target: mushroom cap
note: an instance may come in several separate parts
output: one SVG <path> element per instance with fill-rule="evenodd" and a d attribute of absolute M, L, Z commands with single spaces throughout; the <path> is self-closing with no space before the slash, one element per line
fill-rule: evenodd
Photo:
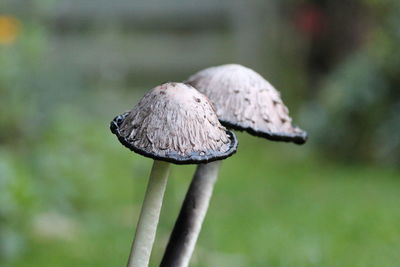
<path fill-rule="evenodd" d="M 135 152 L 147 157 L 178 164 L 205 163 L 226 158 L 236 152 L 237 142 L 235 135 L 220 124 L 212 105 L 207 98 L 191 86 L 181 83 L 165 83 L 150 90 L 132 110 L 116 117 L 111 123 L 110 128 L 122 144 Z"/>
<path fill-rule="evenodd" d="M 259 74 L 251 69 L 237 64 L 230 64 L 220 66 L 212 67 L 202 70 L 189 77 L 186 82 L 194 87 L 209 98 L 213 103 L 216 109 L 218 118 L 224 126 L 234 129 L 248 132 L 253 135 L 262 137 L 276 141 L 280 141 L 293 142 L 297 144 L 304 144 L 307 138 L 307 133 L 299 128 L 292 125 L 292 121 L 288 109 L 281 100 L 280 93 L 267 81 Z"/>

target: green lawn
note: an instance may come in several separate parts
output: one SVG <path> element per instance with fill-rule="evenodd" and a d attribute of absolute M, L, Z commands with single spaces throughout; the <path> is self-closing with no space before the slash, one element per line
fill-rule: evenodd
<path fill-rule="evenodd" d="M 207 217 L 192 262 L 192 266 L 322 266 L 326 267 L 333 266 L 400 266 L 400 174 L 396 171 L 378 167 L 348 165 L 332 163 L 314 154 L 305 146 L 269 142 L 243 134 L 237 134 L 240 141 L 238 153 L 224 162 Z M 31 167 L 20 166 L 27 180 L 36 179 L 33 185 L 40 189 L 43 184 L 45 193 L 35 196 L 35 205 L 26 205 L 23 212 L 29 214 L 25 222 L 20 222 L 25 236 L 21 256 L 5 261 L 2 266 L 26 267 L 33 266 L 125 266 L 152 161 L 132 153 L 120 145 L 105 127 L 86 121 L 70 122 L 86 126 L 76 131 L 61 127 L 68 117 L 45 136 L 46 142 L 30 152 L 40 158 L 25 156 Z M 158 266 L 166 242 L 192 174 L 194 166 L 175 166 L 172 170 L 166 194 L 151 266 Z"/>

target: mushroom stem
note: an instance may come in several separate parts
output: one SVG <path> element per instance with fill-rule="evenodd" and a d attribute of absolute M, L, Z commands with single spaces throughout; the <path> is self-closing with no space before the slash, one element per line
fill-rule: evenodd
<path fill-rule="evenodd" d="M 169 171 L 170 163 L 156 160 L 155 159 L 151 172 L 142 208 L 137 226 L 134 240 L 132 246 L 127 266 L 130 267 L 147 267 L 149 263 L 152 248 L 155 238 L 164 194 L 166 187 Z"/>
<path fill-rule="evenodd" d="M 221 161 L 216 161 L 211 163 L 198 165 L 193 179 L 191 183 L 173 230 L 170 237 L 167 247 L 160 265 L 160 267 L 168 267 L 172 266 L 177 267 L 184 267 L 188 266 L 191 257 L 203 223 L 210 201 L 221 163 Z"/>

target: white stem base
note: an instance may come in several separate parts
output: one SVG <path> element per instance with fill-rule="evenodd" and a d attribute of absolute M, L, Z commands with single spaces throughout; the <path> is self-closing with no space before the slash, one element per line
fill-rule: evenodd
<path fill-rule="evenodd" d="M 156 234 L 163 198 L 166 187 L 169 171 L 170 163 L 155 160 L 151 172 L 141 212 L 137 226 L 134 240 L 132 245 L 131 252 L 127 266 L 130 267 L 147 267 L 149 263 L 151 253 Z"/>

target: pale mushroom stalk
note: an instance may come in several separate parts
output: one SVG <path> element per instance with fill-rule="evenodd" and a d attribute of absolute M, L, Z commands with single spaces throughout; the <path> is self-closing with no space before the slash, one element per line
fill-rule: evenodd
<path fill-rule="evenodd" d="M 216 161 L 211 163 L 198 165 L 193 179 L 191 183 L 173 230 L 171 234 L 170 239 L 160 266 L 162 267 L 173 266 L 181 267 L 190 265 L 189 264 L 190 259 L 195 247 L 203 222 L 205 218 L 213 191 L 215 182 L 217 181 L 218 174 L 222 161 Z"/>
<path fill-rule="evenodd" d="M 169 173 L 170 163 L 161 161 L 155 160 L 152 168 L 147 187 L 138 223 L 127 266 L 130 267 L 144 267 L 148 266 L 152 249 L 156 234 L 164 193 L 165 191 Z"/>
<path fill-rule="evenodd" d="M 292 125 L 292 120 L 288 114 L 288 110 L 281 99 L 280 94 L 274 87 L 259 74 L 249 68 L 236 64 L 229 64 L 220 66 L 208 68 L 198 72 L 190 77 L 186 82 L 208 97 L 214 105 L 221 124 L 228 128 L 247 132 L 252 135 L 262 137 L 274 141 L 283 141 L 304 144 L 308 134 L 299 128 Z M 205 215 L 205 211 L 195 213 L 196 207 L 191 203 L 197 203 L 201 197 L 208 196 L 206 209 L 212 193 L 219 165 L 215 171 L 215 166 L 207 164 L 198 166 L 197 170 L 187 194 L 171 236 L 161 263 L 162 267 L 172 266 L 177 267 L 187 267 L 191 258 Z M 203 194 L 198 194 L 194 192 L 208 192 Z"/>

